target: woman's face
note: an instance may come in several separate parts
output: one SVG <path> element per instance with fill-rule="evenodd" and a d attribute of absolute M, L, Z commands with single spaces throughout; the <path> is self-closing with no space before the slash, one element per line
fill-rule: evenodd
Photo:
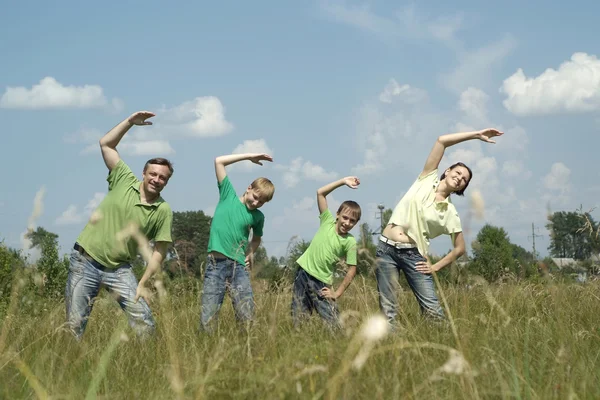
<path fill-rule="evenodd" d="M 447 185 L 451 188 L 453 192 L 457 192 L 463 190 L 468 184 L 471 177 L 467 168 L 461 166 L 457 166 L 452 169 L 448 169 L 445 174 L 445 180 Z"/>

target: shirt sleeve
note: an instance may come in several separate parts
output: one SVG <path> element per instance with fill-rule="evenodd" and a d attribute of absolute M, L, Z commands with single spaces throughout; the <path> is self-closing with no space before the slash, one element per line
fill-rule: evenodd
<path fill-rule="evenodd" d="M 421 182 L 422 182 L 426 180 L 430 180 L 433 182 L 434 182 L 438 175 L 438 169 L 436 169 L 424 176 L 418 175 L 420 176 L 416 179 Z"/>
<path fill-rule="evenodd" d="M 452 234 L 457 233 L 462 231 L 461 221 L 458 212 L 455 210 L 453 210 L 448 217 L 446 228 L 448 234 Z"/>
<path fill-rule="evenodd" d="M 233 196 L 237 196 L 237 195 L 234 188 L 230 181 L 228 176 L 226 176 L 218 185 L 220 198 L 223 199 Z"/>
<path fill-rule="evenodd" d="M 157 225 L 155 238 L 153 238 L 155 242 L 172 242 L 172 228 L 173 214 L 171 208 L 168 203 L 164 203 L 159 206 L 160 217 Z"/>
<path fill-rule="evenodd" d="M 133 173 L 128 165 L 121 159 L 116 165 L 110 172 L 107 178 L 107 182 L 109 183 L 109 191 L 117 187 L 122 186 L 130 186 L 138 182 L 138 180 Z"/>
<path fill-rule="evenodd" d="M 356 266 L 357 264 L 357 245 L 356 241 L 354 237 L 352 237 L 348 242 L 346 253 L 346 264 L 349 265 Z"/>
<path fill-rule="evenodd" d="M 257 215 L 256 220 L 253 226 L 252 225 L 253 232 L 253 236 L 261 237 L 263 236 L 264 220 L 264 216 L 262 212 L 258 212 Z"/>
<path fill-rule="evenodd" d="M 320 221 L 320 225 L 322 225 L 328 223 L 333 223 L 335 220 L 330 210 L 328 209 L 321 213 L 319 217 Z"/>

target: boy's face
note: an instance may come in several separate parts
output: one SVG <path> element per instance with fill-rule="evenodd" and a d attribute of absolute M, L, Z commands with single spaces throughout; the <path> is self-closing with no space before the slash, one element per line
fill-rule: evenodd
<path fill-rule="evenodd" d="M 348 208 L 344 208 L 341 212 L 337 213 L 336 226 L 336 230 L 339 235 L 344 235 L 350 232 L 351 229 L 356 225 L 358 221 L 354 215 L 354 213 Z"/>
<path fill-rule="evenodd" d="M 257 209 L 263 206 L 265 202 L 258 191 L 249 186 L 244 196 L 244 203 L 249 210 Z"/>

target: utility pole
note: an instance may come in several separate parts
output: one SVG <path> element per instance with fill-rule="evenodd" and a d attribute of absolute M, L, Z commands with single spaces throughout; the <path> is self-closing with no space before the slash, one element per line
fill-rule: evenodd
<path fill-rule="evenodd" d="M 537 235 L 535 232 L 534 222 L 533 224 L 532 222 L 532 235 L 528 236 L 528 240 L 531 236 L 532 240 L 533 248 L 533 254 L 534 260 L 537 260 L 537 256 L 535 242 L 535 238 L 537 237 L 541 237 L 544 235 Z"/>
<path fill-rule="evenodd" d="M 379 219 L 380 221 L 380 227 L 379 232 L 375 231 L 371 234 L 376 235 L 382 234 L 385 227 L 383 225 L 383 215 L 385 207 L 383 204 L 380 204 L 376 207 L 378 208 L 378 212 L 376 215 L 376 219 Z"/>

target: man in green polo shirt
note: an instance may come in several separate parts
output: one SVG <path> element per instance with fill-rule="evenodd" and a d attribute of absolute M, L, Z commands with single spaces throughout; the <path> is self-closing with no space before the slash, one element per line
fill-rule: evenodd
<path fill-rule="evenodd" d="M 109 191 L 77 239 L 71 257 L 65 296 L 68 326 L 78 340 L 82 338 L 95 299 L 102 285 L 112 293 L 128 317 L 130 324 L 138 334 L 152 333 L 155 324 L 147 302 L 145 284 L 160 267 L 165 257 L 168 245 L 171 241 L 172 210 L 160 195 L 173 173 L 171 162 L 163 158 L 155 158 L 147 161 L 143 169 L 142 180 L 138 180 L 129 167 L 121 160 L 116 147 L 127 131 L 134 125 L 152 125 L 147 119 L 155 115 L 144 110 L 133 114 L 109 131 L 100 141 L 102 155 L 109 172 L 107 180 Z M 131 233 L 131 229 L 139 231 L 146 239 L 154 241 L 154 247 L 145 272 L 139 283 L 131 270 L 131 264 L 138 254 L 138 240 Z"/>

